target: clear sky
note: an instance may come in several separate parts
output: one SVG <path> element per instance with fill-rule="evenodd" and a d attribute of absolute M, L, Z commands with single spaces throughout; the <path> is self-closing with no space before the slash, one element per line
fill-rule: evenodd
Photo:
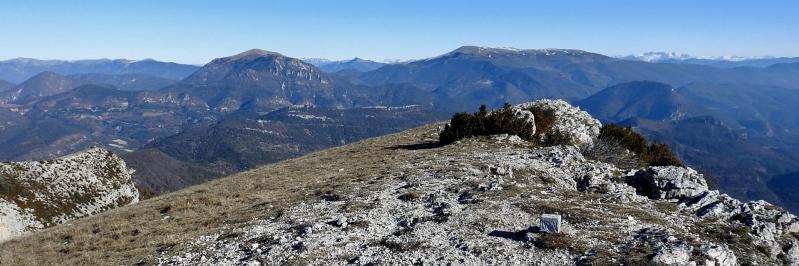
<path fill-rule="evenodd" d="M 197 64 L 253 48 L 260 48 L 302 58 L 313 57 L 339 59 L 358 57 L 373 59 L 411 59 L 435 56 L 465 45 L 495 46 L 525 48 L 573 48 L 610 55 L 636 54 L 648 51 L 671 51 L 703 56 L 799 56 L 799 1 L 674 0 L 670 1 L 637 0 L 623 1 L 438 1 L 432 0 L 292 1 L 151 1 L 147 0 L 129 1 L 18 1 L 0 0 L 0 59 L 27 57 L 46 59 L 125 58 L 136 59 L 147 58 Z"/>

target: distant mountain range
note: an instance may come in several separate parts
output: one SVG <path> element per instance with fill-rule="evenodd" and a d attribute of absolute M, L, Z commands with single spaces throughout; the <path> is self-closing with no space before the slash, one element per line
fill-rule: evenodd
<path fill-rule="evenodd" d="M 297 156 L 316 150 L 445 119 L 453 112 L 474 111 L 481 103 L 492 107 L 544 98 L 564 98 L 584 108 L 602 121 L 632 125 L 653 139 L 671 144 L 690 165 L 707 170 L 723 190 L 745 199 L 766 199 L 797 210 L 799 206 L 779 184 L 792 184 L 791 173 L 799 172 L 799 116 L 792 112 L 799 103 L 799 63 L 780 63 L 766 66 L 732 67 L 686 63 L 654 63 L 610 57 L 578 50 L 496 48 L 465 46 L 445 54 L 423 60 L 386 64 L 357 59 L 339 62 L 325 62 L 292 58 L 277 53 L 256 49 L 214 60 L 202 67 L 147 61 L 150 63 L 106 61 L 94 63 L 106 66 L 121 66 L 102 73 L 80 61 L 58 63 L 73 66 L 34 73 L 28 79 L 4 78 L 11 82 L 0 82 L 0 160 L 52 159 L 96 144 L 121 153 L 138 172 L 134 177 L 145 190 L 168 191 L 255 166 Z M 31 66 L 59 64 L 16 59 L 16 64 Z M 0 67 L 0 74 L 10 77 L 14 73 Z"/>
<path fill-rule="evenodd" d="M 334 61 L 318 59 L 303 60 L 314 65 L 325 72 L 332 73 L 343 71 L 347 71 L 366 72 L 374 70 L 386 65 L 386 63 L 377 62 L 369 60 L 359 58 L 355 58 L 350 60 Z"/>
<path fill-rule="evenodd" d="M 765 67 L 781 63 L 795 63 L 799 62 L 799 57 L 699 57 L 671 52 L 649 52 L 638 55 L 620 56 L 620 58 L 627 60 L 648 62 L 653 63 L 672 63 L 689 64 L 706 65 L 725 68 L 740 67 Z"/>
<path fill-rule="evenodd" d="M 57 73 L 61 75 L 82 74 L 138 74 L 175 80 L 179 80 L 189 75 L 198 69 L 198 66 L 157 61 L 149 59 L 137 61 L 122 59 L 113 60 L 109 59 L 67 61 L 63 60 L 42 60 L 26 58 L 19 58 L 2 61 L 0 61 L 0 80 L 5 80 L 10 82 L 19 83 L 32 77 L 42 72 L 49 71 Z"/>

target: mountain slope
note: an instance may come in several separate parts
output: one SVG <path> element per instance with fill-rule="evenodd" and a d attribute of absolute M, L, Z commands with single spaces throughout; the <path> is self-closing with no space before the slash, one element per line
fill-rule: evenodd
<path fill-rule="evenodd" d="M 439 125 L 432 125 L 396 134 L 371 139 L 263 167 L 80 220 L 0 245 L 0 261 L 16 264 L 84 263 L 95 264 L 236 264 L 255 263 L 280 264 L 409 263 L 500 264 L 516 262 L 551 265 L 576 264 L 625 264 L 713 262 L 717 265 L 797 263 L 798 242 L 793 233 L 799 231 L 798 218 L 764 202 L 742 202 L 708 189 L 703 177 L 689 168 L 655 167 L 625 171 L 606 163 L 586 160 L 574 146 L 539 147 L 507 136 L 468 139 L 446 146 L 435 145 Z M 543 213 L 561 214 L 562 234 L 543 234 L 537 217 Z"/>
<path fill-rule="evenodd" d="M 207 112 L 204 107 L 198 107 L 189 99 L 175 99 L 163 94 L 157 94 L 130 92 L 94 85 L 85 85 L 60 94 L 41 98 L 23 107 L 10 108 L 21 112 L 11 113 L 17 115 L 20 121 L 13 132 L 1 132 L 9 134 L 0 134 L 0 142 L 5 149 L 0 149 L 0 158 L 15 160 L 45 159 L 64 155 L 96 145 L 119 152 L 128 152 L 148 142 L 154 138 L 163 137 L 175 134 L 195 123 L 204 123 L 207 118 Z"/>
<path fill-rule="evenodd" d="M 179 160 L 171 157 L 156 149 L 149 149 L 145 148 L 121 155 L 129 168 L 135 170 L 131 177 L 139 190 L 155 194 L 159 194 L 176 190 L 205 182 L 220 177 L 219 173 L 200 165 Z"/>
<path fill-rule="evenodd" d="M 799 90 L 789 88 L 773 86 L 761 86 L 743 83 L 729 84 L 693 83 L 676 89 L 679 94 L 708 109 L 716 110 L 716 114 L 727 123 L 770 135 L 774 135 L 776 131 L 799 128 L 799 115 L 792 110 L 799 104 Z"/>
<path fill-rule="evenodd" d="M 14 86 L 15 88 L 15 84 L 12 83 L 4 80 L 0 80 L 0 92 L 1 92 L 12 89 Z"/>
<path fill-rule="evenodd" d="M 572 68 L 581 64 L 588 64 L 597 60 L 616 60 L 599 55 L 580 51 L 564 50 L 516 50 L 465 46 L 439 57 L 402 64 L 393 64 L 361 75 L 361 79 L 373 84 L 410 83 L 428 91 L 437 98 L 436 103 L 437 107 L 444 110 L 463 110 L 482 103 L 498 106 L 506 102 L 516 103 L 534 98 L 582 98 L 594 91 L 591 85 L 582 84 L 587 79 L 591 79 L 591 74 L 581 72 L 576 70 L 566 76 L 556 73 L 558 68 Z"/>
<path fill-rule="evenodd" d="M 673 87 L 666 84 L 654 82 L 629 82 L 607 88 L 585 99 L 575 102 L 582 108 L 601 120 L 608 121 L 621 121 L 630 118 L 639 118 L 657 120 L 671 120 L 700 115 L 707 112 L 676 92 Z"/>
<path fill-rule="evenodd" d="M 23 103 L 31 101 L 37 98 L 49 96 L 65 92 L 86 83 L 86 82 L 73 79 L 48 71 L 40 73 L 35 76 L 16 86 L 13 89 L 0 93 L 0 104 L 17 103 Z"/>
<path fill-rule="evenodd" d="M 17 236 L 66 222 L 80 217 L 99 213 L 114 208 L 137 202 L 139 193 L 131 181 L 130 173 L 121 159 L 109 151 L 97 148 L 93 148 L 75 154 L 47 161 L 0 163 L 0 242 Z"/>
<path fill-rule="evenodd" d="M 121 90 L 130 91 L 156 90 L 178 82 L 178 80 L 140 74 L 104 74 L 89 73 L 85 74 L 75 74 L 66 76 L 71 79 L 84 81 L 92 84 L 110 86 Z"/>

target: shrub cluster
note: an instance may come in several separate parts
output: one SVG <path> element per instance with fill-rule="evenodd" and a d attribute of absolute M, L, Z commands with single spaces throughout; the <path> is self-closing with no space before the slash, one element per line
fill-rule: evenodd
<path fill-rule="evenodd" d="M 618 167 L 627 168 L 650 166 L 684 166 L 683 162 L 673 153 L 667 144 L 657 143 L 648 144 L 645 138 L 641 135 L 633 131 L 631 127 L 623 127 L 613 124 L 606 124 L 600 130 L 600 134 L 596 143 L 587 153 L 588 157 L 598 160 L 612 163 Z M 634 156 L 629 155 L 627 151 L 634 153 Z"/>
<path fill-rule="evenodd" d="M 515 111 L 510 104 L 506 104 L 503 108 L 493 112 L 488 112 L 485 105 L 481 106 L 478 112 L 472 114 L 466 113 L 458 113 L 454 114 L 450 122 L 439 135 L 439 141 L 443 144 L 449 144 L 462 139 L 475 136 L 482 136 L 498 134 L 505 134 L 516 135 L 526 140 L 531 140 L 535 133 L 535 129 L 532 124 L 527 123 L 527 118 L 521 118 L 517 117 Z"/>
<path fill-rule="evenodd" d="M 454 114 L 450 122 L 439 135 L 439 141 L 444 145 L 469 137 L 502 134 L 516 135 L 527 141 L 534 143 L 541 146 L 566 145 L 574 144 L 571 138 L 567 133 L 552 129 L 556 119 L 555 114 L 553 110 L 533 107 L 525 109 L 533 114 L 535 127 L 528 123 L 528 117 L 519 117 L 511 105 L 506 103 L 503 108 L 492 112 L 488 112 L 485 105 L 481 106 L 478 112 L 474 113 L 458 113 Z"/>

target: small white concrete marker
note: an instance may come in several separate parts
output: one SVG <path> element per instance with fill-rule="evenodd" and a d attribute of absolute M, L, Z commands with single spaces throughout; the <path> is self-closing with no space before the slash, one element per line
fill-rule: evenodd
<path fill-rule="evenodd" d="M 553 214 L 541 214 L 540 219 L 540 232 L 545 233 L 561 233 L 561 215 Z"/>

